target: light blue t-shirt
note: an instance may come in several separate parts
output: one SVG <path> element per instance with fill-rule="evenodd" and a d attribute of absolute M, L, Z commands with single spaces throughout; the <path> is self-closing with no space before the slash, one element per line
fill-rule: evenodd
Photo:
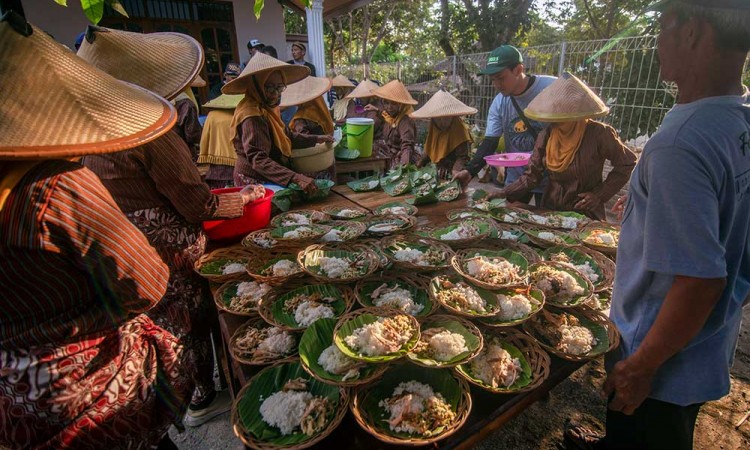
<path fill-rule="evenodd" d="M 611 317 L 622 334 L 621 350 L 607 358 L 608 367 L 635 352 L 652 326 L 676 275 L 700 278 L 727 278 L 726 287 L 703 329 L 685 348 L 665 363 L 656 374 L 650 397 L 682 406 L 718 399 L 730 391 L 729 369 L 732 363 L 741 321 L 742 304 L 750 289 L 750 95 L 707 98 L 687 104 L 678 104 L 667 114 L 659 130 L 646 144 L 642 157 L 631 175 L 630 188 L 621 231 Z"/>
<path fill-rule="evenodd" d="M 507 153 L 517 152 L 532 153 L 535 145 L 535 140 L 518 114 L 510 98 L 498 93 L 490 107 L 485 135 L 489 137 L 497 137 L 504 136 L 505 146 Z M 555 81 L 556 77 L 540 75 L 536 75 L 533 84 L 522 94 L 515 97 L 518 104 L 522 111 L 526 108 L 531 101 L 545 88 Z M 527 166 L 506 168 L 505 186 L 510 185 L 523 174 Z M 530 124 L 538 132 L 544 128 L 544 124 L 529 119 Z M 532 192 L 543 192 L 546 180 Z"/>

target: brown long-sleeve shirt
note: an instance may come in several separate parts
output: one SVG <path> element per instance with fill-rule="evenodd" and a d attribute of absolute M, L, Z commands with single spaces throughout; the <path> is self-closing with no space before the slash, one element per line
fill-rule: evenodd
<path fill-rule="evenodd" d="M 202 129 L 198 116 L 198 111 L 194 103 L 189 99 L 181 99 L 174 104 L 177 111 L 178 119 L 174 129 L 187 144 L 194 162 L 198 160 Z"/>
<path fill-rule="evenodd" d="M 604 203 L 617 193 L 627 182 L 636 162 L 636 155 L 624 145 L 612 127 L 598 121 L 589 121 L 583 139 L 569 167 L 563 172 L 548 171 L 549 183 L 543 195 L 541 206 L 549 209 L 571 211 L 575 210 L 574 205 L 580 200 L 578 194 L 591 192 L 601 199 L 601 205 L 594 210 L 580 212 L 598 220 L 605 220 Z M 507 196 L 512 197 L 528 193 L 542 181 L 546 164 L 546 148 L 548 137 L 548 130 L 543 130 L 539 135 L 528 166 L 524 174 L 515 182 L 504 189 Z M 613 169 L 604 181 L 602 176 L 605 159 L 611 162 Z"/>
<path fill-rule="evenodd" d="M 408 117 L 403 117 L 399 122 L 395 128 L 383 121 L 380 138 L 374 142 L 374 147 L 380 156 L 388 159 L 388 168 L 389 170 L 415 161 L 416 126 L 414 121 Z"/>
<path fill-rule="evenodd" d="M 237 156 L 234 171 L 234 179 L 236 186 L 243 186 L 245 180 L 250 179 L 260 182 L 267 181 L 283 186 L 287 186 L 291 183 L 296 172 L 284 166 L 281 162 L 282 153 L 273 140 L 269 126 L 262 117 L 256 116 L 245 119 L 238 127 L 238 131 L 233 143 Z M 293 148 L 302 148 L 314 146 L 317 142 L 318 137 L 296 133 L 287 129 L 287 133 L 291 140 Z"/>
<path fill-rule="evenodd" d="M 240 193 L 214 195 L 201 179 L 186 144 L 175 131 L 171 131 L 161 137 L 144 145 L 126 151 L 102 155 L 84 157 L 81 163 L 98 175 L 123 212 L 127 213 L 155 207 L 172 207 L 190 223 L 199 223 L 206 220 L 238 217 L 243 214 L 243 203 Z"/>

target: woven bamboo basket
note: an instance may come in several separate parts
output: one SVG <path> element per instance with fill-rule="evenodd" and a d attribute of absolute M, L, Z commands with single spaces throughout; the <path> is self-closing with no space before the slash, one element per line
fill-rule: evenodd
<path fill-rule="evenodd" d="M 525 291 L 527 297 L 531 296 L 533 299 L 539 302 L 532 310 L 530 314 L 522 318 L 506 321 L 500 321 L 497 316 L 483 317 L 480 318 L 480 322 L 487 327 L 498 328 L 505 328 L 517 326 L 533 317 L 543 309 L 545 304 L 545 297 L 542 291 L 532 286 L 526 286 L 528 287 L 515 288 L 521 291 Z M 532 293 L 536 294 L 532 296 Z"/>
<path fill-rule="evenodd" d="M 221 285 L 215 292 L 213 296 L 216 306 L 220 310 L 236 316 L 254 317 L 258 317 L 258 306 L 252 307 L 250 312 L 242 312 L 231 309 L 226 305 L 223 298 L 227 289 L 231 289 L 238 284 L 245 281 L 253 281 L 248 277 L 246 277 L 241 279 L 230 281 Z"/>
<path fill-rule="evenodd" d="M 283 323 L 275 318 L 273 312 L 273 304 L 277 301 L 284 295 L 297 289 L 302 287 L 309 286 L 310 282 L 300 281 L 295 281 L 287 284 L 283 287 L 276 288 L 262 299 L 258 308 L 259 315 L 268 323 L 287 331 L 303 331 L 306 327 L 301 327 L 293 328 L 287 324 Z M 355 295 L 351 288 L 344 286 L 335 286 L 341 293 L 346 306 L 342 316 L 349 312 L 354 304 Z"/>
<path fill-rule="evenodd" d="M 275 237 L 274 239 L 285 244 L 288 247 L 304 248 L 306 246 L 318 241 L 326 234 L 330 231 L 330 226 L 324 225 L 317 223 L 309 225 L 292 226 L 295 228 L 300 227 L 307 227 L 313 231 L 310 235 L 302 238 L 294 237 Z"/>
<path fill-rule="evenodd" d="M 256 366 L 263 365 L 267 365 L 279 362 L 287 362 L 295 360 L 298 355 L 298 345 L 299 337 L 294 335 L 296 342 L 293 352 L 287 355 L 269 356 L 253 356 L 242 350 L 237 347 L 237 339 L 244 336 L 249 328 L 263 329 L 273 327 L 260 317 L 250 319 L 237 329 L 230 339 L 229 348 L 233 358 L 237 361 L 243 364 Z"/>
<path fill-rule="evenodd" d="M 505 329 L 501 330 L 493 329 L 482 329 L 485 334 L 485 348 L 490 345 L 495 337 L 501 342 L 508 343 L 519 349 L 529 364 L 531 369 L 531 381 L 528 385 L 514 389 L 510 389 L 502 387 L 492 387 L 484 384 L 476 380 L 469 376 L 466 368 L 462 367 L 456 372 L 470 383 L 490 392 L 501 394 L 516 394 L 531 391 L 537 388 L 549 377 L 551 361 L 550 357 L 533 338 L 514 329 Z"/>
<path fill-rule="evenodd" d="M 328 437 L 340 424 L 349 409 L 350 397 L 349 390 L 345 388 L 340 388 L 340 404 L 338 405 L 336 413 L 324 430 L 309 440 L 299 445 L 285 446 L 266 443 L 258 440 L 247 431 L 239 416 L 238 407 L 251 383 L 252 379 L 238 393 L 232 405 L 230 418 L 235 435 L 242 441 L 245 446 L 258 450 L 299 450 L 311 447 Z M 272 369 L 275 365 L 268 368 Z"/>
<path fill-rule="evenodd" d="M 218 249 L 208 254 L 202 256 L 194 263 L 194 268 L 197 273 L 209 281 L 215 283 L 225 283 L 233 280 L 240 279 L 246 276 L 245 271 L 229 274 L 205 274 L 200 271 L 207 263 L 221 259 L 236 261 L 245 264 L 257 258 L 258 253 L 236 245 L 235 246 Z"/>
<path fill-rule="evenodd" d="M 373 209 L 372 211 L 374 215 L 381 216 L 390 216 L 394 214 L 385 213 L 382 211 L 394 206 L 398 206 L 403 207 L 407 209 L 407 213 L 404 215 L 415 216 L 418 212 L 417 206 L 412 205 L 402 202 L 395 201 L 391 202 L 388 202 Z"/>
<path fill-rule="evenodd" d="M 537 263 L 529 267 L 530 281 L 535 287 L 533 274 L 536 269 L 543 266 L 547 266 L 559 270 L 564 270 L 568 272 L 572 272 L 580 278 L 585 284 L 586 295 L 579 296 L 575 302 L 571 303 L 561 303 L 556 298 L 545 293 L 545 300 L 548 305 L 560 308 L 572 308 L 584 304 L 591 296 L 594 292 L 593 286 L 589 279 L 583 274 L 572 266 L 568 264 L 556 262 L 548 261 L 546 262 Z"/>
<path fill-rule="evenodd" d="M 569 247 L 571 249 L 590 257 L 591 257 L 599 268 L 602 274 L 601 279 L 594 284 L 594 288 L 595 292 L 601 292 L 609 289 L 613 286 L 616 267 L 613 261 L 602 253 L 584 246 Z M 552 251 L 553 253 L 556 247 L 553 247 L 544 252 L 545 260 L 549 260 L 549 256 Z"/>
<path fill-rule="evenodd" d="M 493 218 L 499 223 L 514 224 L 518 225 L 524 222 L 521 217 L 529 212 L 519 208 L 510 207 L 506 207 L 498 208 L 490 213 Z M 505 220 L 504 216 L 510 213 L 517 216 L 513 221 Z"/>
<path fill-rule="evenodd" d="M 364 218 L 369 214 L 369 211 L 363 208 L 355 206 L 342 208 L 343 207 L 331 206 L 321 208 L 321 212 L 325 213 L 333 219 L 338 220 L 347 220 L 347 221 Z M 340 215 L 340 211 L 344 209 L 357 211 L 361 214 L 354 217 L 348 217 Z"/>
<path fill-rule="evenodd" d="M 460 220 L 471 218 L 491 218 L 491 214 L 488 212 L 480 211 L 473 208 L 458 208 L 447 211 L 446 216 L 449 221 Z M 462 214 L 467 214 L 467 217 L 461 217 Z"/>
<path fill-rule="evenodd" d="M 303 215 L 307 217 L 312 224 L 324 222 L 331 218 L 325 212 L 309 209 L 307 210 L 297 210 L 285 212 L 278 215 L 271 219 L 270 223 L 272 227 L 277 227 L 293 225 L 303 225 L 296 223 L 292 223 L 288 225 L 282 225 L 284 219 L 291 215 Z"/>
<path fill-rule="evenodd" d="M 521 227 L 514 225 L 498 222 L 495 224 L 498 234 L 498 239 L 515 243 L 523 244 L 524 243 L 514 239 L 503 239 L 503 232 L 510 232 L 515 234 L 522 233 L 525 237 L 525 231 Z"/>
<path fill-rule="evenodd" d="M 419 291 L 426 291 L 429 287 L 429 283 L 430 279 L 422 275 L 418 274 L 402 273 L 400 272 L 396 274 L 390 273 L 383 273 L 359 280 L 354 288 L 354 292 L 358 304 L 365 308 L 379 308 L 373 304 L 372 300 L 366 297 L 364 291 L 366 284 L 373 283 L 387 283 L 391 281 L 399 281 L 415 287 Z M 439 305 L 435 303 L 430 298 L 430 304 L 424 306 L 426 307 L 415 317 L 425 317 L 435 312 Z"/>
<path fill-rule="evenodd" d="M 296 263 L 297 255 L 297 251 L 286 248 L 266 250 L 265 252 L 257 253 L 257 257 L 252 260 L 248 263 L 247 270 L 249 276 L 259 282 L 275 286 L 284 284 L 291 280 L 302 277 L 306 274 L 300 268 L 299 272 L 290 275 L 280 276 L 261 274 L 261 271 L 269 262 L 279 258 L 290 259 Z"/>
<path fill-rule="evenodd" d="M 405 231 L 412 228 L 417 224 L 417 220 L 414 216 L 408 215 L 395 216 L 391 215 L 381 215 L 365 222 L 367 226 L 366 234 L 372 237 L 381 237 L 404 232 Z M 382 231 L 384 232 L 370 230 L 371 226 L 378 222 L 393 219 L 399 219 L 402 223 L 398 228 L 391 231 Z"/>
<path fill-rule="evenodd" d="M 458 403 L 455 421 L 438 435 L 427 438 L 411 437 L 413 438 L 402 438 L 391 436 L 381 431 L 373 425 L 376 423 L 382 422 L 380 418 L 371 416 L 361 406 L 371 392 L 366 385 L 355 390 L 351 407 L 352 414 L 359 425 L 367 432 L 379 440 L 389 444 L 404 446 L 422 446 L 435 443 L 452 435 L 458 431 L 465 423 L 471 411 L 472 401 L 469 384 L 462 378 L 456 377 L 461 393 L 461 398 Z"/>
<path fill-rule="evenodd" d="M 359 248 L 371 251 L 375 253 L 379 257 L 380 268 L 384 270 L 390 268 L 392 264 L 383 251 L 381 241 L 380 239 L 368 238 L 361 238 L 356 241 L 350 244 L 349 245 L 353 248 Z"/>
<path fill-rule="evenodd" d="M 453 257 L 454 253 L 451 247 L 442 242 L 411 234 L 413 235 L 399 235 L 382 238 L 380 247 L 385 255 L 392 264 L 397 267 L 409 271 L 425 272 L 445 269 L 449 267 L 451 258 Z M 390 248 L 407 247 L 411 244 L 428 247 L 439 251 L 443 256 L 443 261 L 438 265 L 421 265 L 408 261 L 397 260 Z"/>
<path fill-rule="evenodd" d="M 439 314 L 420 319 L 420 329 L 422 334 L 428 328 L 428 325 L 441 321 L 448 320 L 460 323 L 462 326 L 479 340 L 479 345 L 471 352 L 459 361 L 455 361 L 451 363 L 442 363 L 438 362 L 434 365 L 428 365 L 417 359 L 410 356 L 414 354 L 410 352 L 406 357 L 414 364 L 424 367 L 436 369 L 455 367 L 455 366 L 466 363 L 478 355 L 482 350 L 484 338 L 479 328 L 472 322 L 466 319 L 450 314 Z"/>
<path fill-rule="evenodd" d="M 527 284 L 528 278 L 528 271 L 523 271 L 523 273 L 506 283 L 500 284 L 492 284 L 479 279 L 469 274 L 463 267 L 463 263 L 467 258 L 471 258 L 477 251 L 481 251 L 483 249 L 472 248 L 459 250 L 452 259 L 451 262 L 453 269 L 463 277 L 472 283 L 476 285 L 490 290 L 511 287 L 522 286 Z"/>
<path fill-rule="evenodd" d="M 612 247 L 604 245 L 589 242 L 585 240 L 585 235 L 589 232 L 596 229 L 600 229 L 608 231 L 616 231 L 618 234 L 622 228 L 618 225 L 605 222 L 592 222 L 580 230 L 579 231 L 577 236 L 579 241 L 585 246 L 602 253 L 616 260 L 617 246 Z"/>
<path fill-rule="evenodd" d="M 484 224 L 487 228 L 485 232 L 481 232 L 474 236 L 466 238 L 451 240 L 442 240 L 436 234 L 438 229 L 443 228 L 447 226 L 457 224 L 455 223 L 450 223 L 440 227 L 435 227 L 430 233 L 430 237 L 434 240 L 441 242 L 450 246 L 453 248 L 466 248 L 475 246 L 477 242 L 484 240 L 497 231 L 494 220 L 488 219 L 463 219 L 458 223 L 469 222 L 476 222 Z"/>
<path fill-rule="evenodd" d="M 376 253 L 363 247 L 357 247 L 341 245 L 327 245 L 315 244 L 309 246 L 298 254 L 297 261 L 302 268 L 304 272 L 318 280 L 330 283 L 350 283 L 369 276 L 379 268 L 380 263 L 380 259 Z M 363 272 L 356 276 L 348 278 L 331 278 L 312 270 L 309 266 L 311 262 L 309 258 L 314 258 L 314 253 L 320 251 L 344 251 L 357 253 L 367 265 L 367 269 Z"/>
<path fill-rule="evenodd" d="M 248 234 L 241 242 L 243 246 L 249 249 L 259 251 L 264 251 L 278 248 L 284 244 L 270 237 L 271 228 L 259 229 Z M 273 242 L 268 246 L 264 246 L 257 241 L 261 239 L 267 239 Z"/>
<path fill-rule="evenodd" d="M 523 331 L 533 337 L 537 342 L 541 346 L 550 353 L 560 358 L 571 361 L 579 362 L 591 360 L 609 352 L 618 347 L 620 342 L 620 336 L 615 325 L 603 314 L 588 307 L 583 306 L 573 309 L 563 310 L 552 308 L 544 311 L 522 325 Z M 551 311 L 557 314 L 564 312 L 582 317 L 594 323 L 603 327 L 606 331 L 609 345 L 606 350 L 592 354 L 580 355 L 575 355 L 561 352 L 544 337 L 539 334 L 539 328 L 549 328 L 553 326 L 549 321 Z"/>
<path fill-rule="evenodd" d="M 612 289 L 607 289 L 602 291 L 597 292 L 592 296 L 589 299 L 584 305 L 594 310 L 602 312 L 608 310 L 611 305 L 612 293 Z"/>
<path fill-rule="evenodd" d="M 339 319 L 334 329 L 334 339 L 338 334 L 343 324 L 354 319 L 364 314 L 371 314 L 378 317 L 385 317 L 406 316 L 409 320 L 410 324 L 414 331 L 412 338 L 416 338 L 416 342 L 418 342 L 420 334 L 420 328 L 419 323 L 416 318 L 402 312 L 402 311 L 390 308 L 382 308 L 371 307 L 367 308 L 362 308 L 354 310 L 339 318 Z M 383 363 L 392 361 L 401 357 L 381 362 Z M 410 350 L 410 347 L 405 350 Z"/>
<path fill-rule="evenodd" d="M 561 231 L 544 227 L 529 225 L 524 225 L 519 227 L 528 237 L 531 243 L 539 247 L 544 249 L 556 246 L 572 246 L 577 244 L 577 240 L 571 239 L 572 237 Z M 550 233 L 561 238 L 560 242 L 540 238 L 537 234 L 542 232 Z M 565 241 L 566 236 L 571 241 Z"/>
<path fill-rule="evenodd" d="M 475 289 L 477 288 L 465 281 L 463 279 L 460 275 L 456 274 L 452 271 L 444 271 L 444 272 L 436 274 L 430 281 L 428 292 L 433 303 L 441 306 L 452 315 L 474 320 L 483 318 L 484 317 L 491 317 L 498 312 L 492 311 L 486 314 L 472 313 L 457 308 L 453 305 L 440 300 L 438 296 L 438 290 L 436 287 L 441 280 L 446 280 L 455 283 L 462 282 Z"/>
<path fill-rule="evenodd" d="M 356 240 L 365 232 L 367 227 L 364 223 L 355 221 L 330 221 L 325 224 L 332 229 L 340 226 L 344 226 L 350 234 L 350 236 L 342 241 L 329 241 L 332 242 L 351 242 Z M 324 242 L 324 236 L 319 240 Z"/>
<path fill-rule="evenodd" d="M 542 257 L 538 251 L 528 245 L 508 240 L 494 239 L 488 239 L 478 243 L 477 247 L 487 249 L 499 250 L 504 249 L 509 249 L 521 254 L 526 258 L 530 265 L 542 261 Z"/>

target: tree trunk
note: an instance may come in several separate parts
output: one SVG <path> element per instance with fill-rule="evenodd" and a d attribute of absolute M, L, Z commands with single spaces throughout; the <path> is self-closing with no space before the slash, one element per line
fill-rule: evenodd
<path fill-rule="evenodd" d="M 451 15 L 449 5 L 449 0 L 441 0 L 440 3 L 441 14 L 440 31 L 440 36 L 438 40 L 439 45 L 447 57 L 455 56 L 455 51 L 452 46 L 449 39 L 450 33 L 450 23 Z"/>
<path fill-rule="evenodd" d="M 379 44 L 385 36 L 388 24 L 388 21 L 394 10 L 397 4 L 392 3 L 386 12 L 382 22 L 381 27 L 372 46 L 372 50 L 367 60 L 368 64 L 369 63 L 377 50 Z"/>

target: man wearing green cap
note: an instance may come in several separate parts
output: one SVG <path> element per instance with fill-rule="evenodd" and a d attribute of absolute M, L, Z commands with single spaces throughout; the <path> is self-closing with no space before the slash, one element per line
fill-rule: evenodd
<path fill-rule="evenodd" d="M 522 56 L 516 47 L 504 45 L 497 48 L 490 53 L 487 64 L 481 73 L 490 77 L 494 88 L 499 92 L 490 107 L 484 139 L 466 169 L 458 173 L 455 178 L 465 186 L 485 165 L 484 157 L 495 153 L 500 137 L 504 137 L 506 152 L 519 152 L 532 153 L 537 134 L 544 127 L 541 123 L 525 119 L 521 114 L 531 100 L 556 79 L 555 77 L 539 75 L 526 75 Z M 505 186 L 510 185 L 524 173 L 525 167 L 506 168 Z M 541 196 L 546 184 L 546 180 L 532 192 Z M 510 200 L 529 202 L 531 193 L 521 198 L 514 198 Z"/>
<path fill-rule="evenodd" d="M 608 376 L 604 389 L 609 398 L 605 439 L 598 439 L 582 427 L 569 427 L 565 436 L 582 448 L 628 449 L 692 449 L 695 421 L 702 403 L 723 397 L 730 391 L 730 373 L 741 324 L 742 308 L 750 292 L 750 93 L 742 83 L 743 68 L 750 48 L 750 0 L 672 0 L 660 2 L 652 8 L 660 12 L 658 46 L 662 79 L 676 82 L 679 92 L 677 103 L 667 114 L 657 133 L 650 138 L 632 175 L 620 236 L 611 317 L 621 334 L 621 346 L 607 357 Z"/>

